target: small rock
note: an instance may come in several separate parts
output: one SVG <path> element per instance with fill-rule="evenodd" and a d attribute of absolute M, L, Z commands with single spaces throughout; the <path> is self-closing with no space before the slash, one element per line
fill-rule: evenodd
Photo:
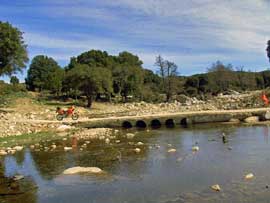
<path fill-rule="evenodd" d="M 177 162 L 181 162 L 183 159 L 184 158 L 180 157 L 177 159 Z"/>
<path fill-rule="evenodd" d="M 141 142 L 138 142 L 137 145 L 140 146 L 145 144 Z"/>
<path fill-rule="evenodd" d="M 120 140 L 116 140 L 115 143 L 120 143 L 121 141 Z"/>
<path fill-rule="evenodd" d="M 0 150 L 0 156 L 8 155 L 6 154 L 8 153 L 4 150 Z"/>
<path fill-rule="evenodd" d="M 137 153 L 140 153 L 141 151 L 141 149 L 140 148 L 136 148 L 133 150 Z"/>
<path fill-rule="evenodd" d="M 21 151 L 23 148 L 23 146 L 16 146 L 12 148 L 17 151 Z"/>
<path fill-rule="evenodd" d="M 127 139 L 131 139 L 134 138 L 135 134 L 131 133 L 127 133 L 126 135 Z"/>
<path fill-rule="evenodd" d="M 103 172 L 104 171 L 97 167 L 84 167 L 76 166 L 78 167 L 74 167 L 64 170 L 63 174 L 68 175 L 76 174 L 81 173 L 89 173 L 98 174 Z"/>
<path fill-rule="evenodd" d="M 35 145 L 30 145 L 30 147 L 29 145 L 30 149 L 34 149 L 35 147 Z"/>
<path fill-rule="evenodd" d="M 194 152 L 199 151 L 199 147 L 197 146 L 193 146 L 192 148 L 192 152 L 193 150 Z"/>
<path fill-rule="evenodd" d="M 52 145 L 51 146 L 52 149 L 54 149 L 58 147 L 54 144 Z"/>
<path fill-rule="evenodd" d="M 64 147 L 65 152 L 66 151 L 68 151 L 72 150 L 72 147 Z"/>
<path fill-rule="evenodd" d="M 250 173 L 246 175 L 245 178 L 246 179 L 250 179 L 254 178 L 254 175 L 251 173 Z"/>
<path fill-rule="evenodd" d="M 259 122 L 259 117 L 257 116 L 253 116 L 249 117 L 245 119 L 244 118 L 244 122 L 249 123 L 255 123 Z"/>
<path fill-rule="evenodd" d="M 105 141 L 106 144 L 109 144 L 110 143 L 110 139 L 108 138 L 106 138 Z"/>
<path fill-rule="evenodd" d="M 15 175 L 13 178 L 13 180 L 18 181 L 24 178 L 24 176 L 22 175 Z"/>
<path fill-rule="evenodd" d="M 175 153 L 176 151 L 176 149 L 172 148 L 173 149 L 169 149 L 168 152 L 169 153 Z"/>
<path fill-rule="evenodd" d="M 221 191 L 221 189 L 219 185 L 217 184 L 213 185 L 210 187 L 215 191 Z"/>
<path fill-rule="evenodd" d="M 71 129 L 74 127 L 67 125 L 61 125 L 55 130 L 58 132 L 63 132 Z"/>
<path fill-rule="evenodd" d="M 64 141 L 65 141 L 68 139 L 66 138 L 61 139 Z"/>

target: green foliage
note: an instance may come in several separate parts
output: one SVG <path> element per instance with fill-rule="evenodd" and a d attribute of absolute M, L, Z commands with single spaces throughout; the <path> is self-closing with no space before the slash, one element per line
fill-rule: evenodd
<path fill-rule="evenodd" d="M 0 76 L 3 75 L 11 75 L 11 74 L 21 70 L 26 67 L 26 63 L 28 62 L 28 58 L 27 53 L 26 46 L 23 40 L 22 33 L 19 29 L 14 27 L 10 24 L 8 22 L 4 23 L 5 22 L 0 21 Z"/>
<path fill-rule="evenodd" d="M 62 85 L 62 81 L 64 77 L 64 72 L 54 59 L 46 56 L 41 55 L 37 55 L 39 56 L 34 57 L 32 61 L 27 75 L 26 82 L 28 89 L 33 90 L 37 89 L 40 91 L 45 90 L 49 90 L 55 93 L 59 93 L 61 91 Z"/>
<path fill-rule="evenodd" d="M 11 76 L 10 81 L 11 84 L 15 86 L 15 85 L 19 84 L 19 79 L 15 76 Z"/>
<path fill-rule="evenodd" d="M 75 89 L 80 91 L 87 97 L 88 101 L 87 107 L 91 107 L 93 98 L 98 94 L 102 94 L 109 95 L 112 93 L 112 77 L 111 73 L 108 69 L 104 68 L 92 67 L 90 68 L 88 65 L 84 64 L 78 64 L 73 68 L 69 70 L 66 74 L 66 80 L 68 81 L 69 85 L 70 88 Z"/>
<path fill-rule="evenodd" d="M 6 83 L 2 81 L 0 81 L 0 107 L 4 107 L 8 105 L 11 105 L 13 101 L 17 98 L 23 97 L 27 97 L 28 96 L 27 93 L 25 86 L 23 84 L 11 85 Z"/>

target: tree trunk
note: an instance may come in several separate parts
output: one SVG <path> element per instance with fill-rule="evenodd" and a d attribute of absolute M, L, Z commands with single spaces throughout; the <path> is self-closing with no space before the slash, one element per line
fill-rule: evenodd
<path fill-rule="evenodd" d="M 87 103 L 88 101 L 87 106 L 89 108 L 91 108 L 92 104 L 92 96 L 88 96 L 87 99 Z"/>

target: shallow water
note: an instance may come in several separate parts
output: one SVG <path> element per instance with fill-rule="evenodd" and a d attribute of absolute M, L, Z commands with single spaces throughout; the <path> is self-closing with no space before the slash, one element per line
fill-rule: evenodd
<path fill-rule="evenodd" d="M 12 197 L 0 197 L 0 202 L 8 202 L 43 203 L 52 202 L 65 203 L 74 202 L 79 203 L 83 202 L 104 203 L 136 203 L 140 202 L 151 203 L 208 202 L 268 202 L 270 195 L 270 143 L 269 138 L 270 127 L 266 126 L 249 127 L 223 126 L 211 126 L 207 125 L 187 128 L 162 129 L 137 132 L 134 139 L 128 140 L 121 135 L 119 144 L 112 141 L 110 145 L 99 142 L 92 142 L 84 151 L 76 150 L 65 152 L 60 148 L 55 151 L 36 151 L 27 149 L 13 156 L 6 156 L 3 161 L 6 176 L 12 176 L 16 174 L 23 174 L 32 181 L 32 185 L 36 185 L 38 189 L 32 189 L 25 194 Z M 106 174 L 96 176 L 88 175 L 62 175 L 63 169 L 78 166 L 96 166 L 105 170 Z M 222 190 L 218 192 L 212 191 L 210 185 L 219 184 Z M 223 144 L 221 135 L 224 131 L 227 135 L 228 143 Z M 249 173 L 253 173 L 256 177 L 250 180 L 245 180 L 244 176 Z M 195 145 L 199 146 L 200 150 L 194 154 L 191 149 Z M 69 144 L 70 140 L 65 142 L 60 140 L 55 143 L 64 145 Z M 136 154 L 133 149 L 137 147 L 142 148 L 141 152 Z M 176 148 L 176 153 L 170 153 L 166 151 L 171 148 Z M 142 146 L 133 145 L 139 141 L 145 144 Z M 52 143 L 43 143 L 44 146 Z"/>

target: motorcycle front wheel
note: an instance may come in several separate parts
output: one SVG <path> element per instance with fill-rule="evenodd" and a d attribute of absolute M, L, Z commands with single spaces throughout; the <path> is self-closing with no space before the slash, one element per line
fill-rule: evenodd
<path fill-rule="evenodd" d="M 75 120 L 77 120 L 79 118 L 79 114 L 77 113 L 73 113 L 72 115 L 72 119 Z"/>

